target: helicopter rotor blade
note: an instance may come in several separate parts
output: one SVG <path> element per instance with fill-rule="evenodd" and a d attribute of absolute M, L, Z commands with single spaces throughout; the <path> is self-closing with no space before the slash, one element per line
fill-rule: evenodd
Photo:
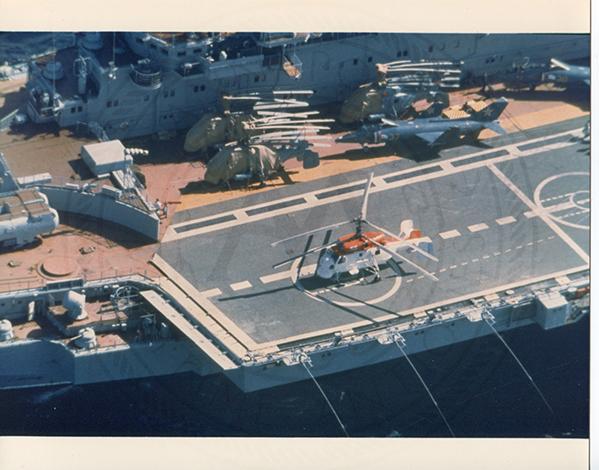
<path fill-rule="evenodd" d="M 374 173 L 372 172 L 369 176 L 365 190 L 360 213 L 360 219 L 363 220 L 365 219 L 367 211 L 368 198 L 370 189 L 372 184 L 373 176 L 374 178 Z"/>
<path fill-rule="evenodd" d="M 273 269 L 277 269 L 280 267 L 290 263 L 297 259 L 302 258 L 309 254 L 322 250 L 329 248 L 337 244 L 337 240 L 329 243 L 312 248 L 298 255 L 292 257 L 273 265 Z"/>
<path fill-rule="evenodd" d="M 387 235 L 405 243 L 405 246 L 412 249 L 423 256 L 432 260 L 432 261 L 439 262 L 438 258 L 432 255 L 414 244 L 409 242 L 409 240 L 402 239 L 401 237 L 383 228 L 376 225 L 365 219 L 364 218 L 363 222 L 375 229 L 384 233 Z"/>
<path fill-rule="evenodd" d="M 372 239 L 368 237 L 363 235 L 363 237 L 374 245 L 378 247 L 382 250 L 391 255 L 394 259 L 398 259 L 408 264 L 422 272 L 426 276 L 435 281 L 440 280 L 436 276 L 426 270 L 414 262 L 403 256 L 397 253 Z"/>
<path fill-rule="evenodd" d="M 333 224 L 299 234 L 271 243 L 273 247 L 285 242 L 301 237 L 305 236 L 322 231 L 332 229 L 348 224 L 354 223 L 354 220 L 348 220 L 334 224 Z"/>

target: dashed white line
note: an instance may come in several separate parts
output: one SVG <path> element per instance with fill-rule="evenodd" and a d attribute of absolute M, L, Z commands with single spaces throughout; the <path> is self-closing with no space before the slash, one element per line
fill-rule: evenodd
<path fill-rule="evenodd" d="M 290 277 L 289 271 L 281 271 L 283 272 L 278 272 L 273 274 L 262 276 L 259 278 L 262 283 L 266 284 L 286 279 Z"/>
<path fill-rule="evenodd" d="M 506 216 L 508 217 L 504 217 L 496 219 L 496 223 L 499 225 L 505 225 L 510 224 L 516 222 L 516 219 L 512 216 Z"/>
<path fill-rule="evenodd" d="M 523 245 L 519 245 L 514 248 L 517 250 L 522 249 L 523 247 Z"/>
<path fill-rule="evenodd" d="M 439 271 L 439 273 L 445 272 L 447 269 L 448 268 L 441 268 Z"/>
<path fill-rule="evenodd" d="M 473 233 L 488 229 L 490 227 L 486 224 L 484 223 L 478 223 L 480 224 L 476 224 L 468 226 L 468 230 Z"/>
<path fill-rule="evenodd" d="M 473 263 L 475 263 L 480 261 L 479 258 L 475 258 L 470 261 Z"/>
<path fill-rule="evenodd" d="M 546 202 L 558 199 L 565 198 L 570 196 L 575 193 L 567 193 L 565 194 L 564 194 L 547 198 L 546 199 L 542 199 L 541 202 Z"/>
<path fill-rule="evenodd" d="M 507 248 L 504 252 L 504 253 L 508 253 L 512 251 L 512 250 L 510 247 L 508 250 Z"/>
<path fill-rule="evenodd" d="M 213 288 L 215 289 L 211 289 L 200 292 L 200 294 L 208 298 L 211 297 L 219 296 L 223 293 L 222 292 L 219 288 Z"/>
<path fill-rule="evenodd" d="M 531 246 L 535 243 L 533 242 L 530 242 L 526 243 L 526 246 Z"/>
<path fill-rule="evenodd" d="M 498 256 L 501 255 L 501 252 L 494 252 L 493 254 L 494 256 Z"/>
<path fill-rule="evenodd" d="M 252 285 L 249 281 L 245 280 L 247 281 L 243 281 L 236 283 L 231 284 L 230 286 L 233 291 L 237 291 L 249 288 L 253 287 L 252 286 Z"/>
<path fill-rule="evenodd" d="M 484 259 L 488 259 L 491 257 L 488 255 L 483 255 L 482 259 L 483 258 Z"/>
<path fill-rule="evenodd" d="M 451 269 L 456 269 L 457 267 L 457 265 L 452 265 L 448 268 Z"/>
<path fill-rule="evenodd" d="M 461 235 L 459 231 L 455 230 L 452 230 L 448 231 L 439 233 L 439 236 L 444 239 L 448 239 L 458 237 Z"/>
<path fill-rule="evenodd" d="M 571 217 L 578 215 L 584 214 L 589 212 L 588 208 L 584 210 L 578 211 L 570 213 L 563 215 L 559 216 L 562 218 L 566 218 Z"/>
<path fill-rule="evenodd" d="M 500 170 L 493 164 L 490 163 L 487 166 L 497 177 L 501 181 L 523 202 L 528 206 L 530 210 L 538 214 L 539 216 L 553 231 L 556 234 L 588 265 L 590 261 L 589 255 L 567 234 L 564 231 L 556 222 L 549 217 L 546 209 L 540 208 L 532 201 Z"/>
<path fill-rule="evenodd" d="M 461 265 L 462 266 L 466 266 L 468 264 L 467 260 L 466 262 L 462 262 Z"/>

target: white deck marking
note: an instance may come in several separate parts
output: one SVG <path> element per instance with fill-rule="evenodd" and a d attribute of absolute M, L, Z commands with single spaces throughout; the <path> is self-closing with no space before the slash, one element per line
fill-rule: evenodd
<path fill-rule="evenodd" d="M 259 278 L 262 283 L 266 284 L 286 279 L 290 278 L 290 274 L 289 271 L 281 271 L 283 272 L 278 272 L 273 274 L 262 276 Z"/>
<path fill-rule="evenodd" d="M 496 223 L 499 225 L 505 225 L 510 224 L 516 222 L 516 219 L 512 216 L 506 216 L 508 217 L 504 217 L 496 219 Z"/>
<path fill-rule="evenodd" d="M 245 280 L 247 281 L 243 281 L 236 283 L 231 284 L 230 286 L 233 291 L 237 291 L 249 288 L 253 287 L 252 286 L 252 285 L 249 281 Z"/>
<path fill-rule="evenodd" d="M 480 261 L 479 258 L 475 258 L 470 261 L 473 263 L 475 263 Z"/>
<path fill-rule="evenodd" d="M 440 165 L 444 171 L 450 171 L 454 169 L 455 168 L 451 163 L 450 161 L 446 160 L 441 162 L 440 161 Z"/>
<path fill-rule="evenodd" d="M 366 179 L 332 187 L 322 188 L 318 190 L 298 195 L 290 196 L 247 207 L 173 224 L 168 227 L 162 240 L 163 243 L 186 238 L 271 218 L 282 215 L 305 210 L 312 207 L 334 203 L 362 196 L 363 192 L 362 188 L 339 195 L 318 199 L 316 195 L 329 191 L 359 185 L 365 183 Z M 460 156 L 440 162 L 436 162 L 389 173 L 375 177 L 377 185 L 371 189 L 371 193 L 392 189 L 484 167 L 490 164 L 512 160 L 533 155 L 557 148 L 574 145 L 578 142 L 567 142 L 534 148 L 529 151 L 516 151 L 513 144 L 492 149 L 496 151 L 503 150 L 513 150 L 507 155 L 479 161 L 455 167 L 449 163 L 478 156 L 489 152 L 489 150 L 482 151 Z M 175 230 L 192 224 L 230 215 L 235 216 L 233 220 L 183 231 L 179 233 Z M 405 174 L 441 165 L 442 170 L 385 183 L 383 179 L 396 175 Z M 298 199 L 305 199 L 300 203 L 278 209 L 262 212 L 248 216 L 247 211 Z M 538 142 L 557 137 L 574 134 L 576 130 L 570 130 L 533 139 L 518 143 L 520 146 L 529 143 Z M 246 212 L 242 217 L 240 212 Z M 380 179 L 382 184 L 377 184 Z"/>
<path fill-rule="evenodd" d="M 237 219 L 241 221 L 249 219 L 249 217 L 243 208 L 238 210 L 234 211 L 233 214 Z"/>
<path fill-rule="evenodd" d="M 589 256 L 580 246 L 575 243 L 573 239 L 566 234 L 557 223 L 548 216 L 546 210 L 535 205 L 510 179 L 493 164 L 488 164 L 488 166 L 491 171 L 524 203 L 535 213 L 563 240 L 585 263 L 589 264 Z"/>
<path fill-rule="evenodd" d="M 484 223 L 478 223 L 480 224 L 476 224 L 468 226 L 468 230 L 473 233 L 474 233 L 488 229 L 490 227 L 486 224 Z"/>
<path fill-rule="evenodd" d="M 222 295 L 222 293 L 221 289 L 217 288 L 213 288 L 215 289 L 204 290 L 206 291 L 201 291 L 200 294 L 208 298 L 210 297 L 214 297 Z"/>
<path fill-rule="evenodd" d="M 449 239 L 461 236 L 460 232 L 456 230 L 452 230 L 448 231 L 439 233 L 439 236 L 444 239 Z"/>

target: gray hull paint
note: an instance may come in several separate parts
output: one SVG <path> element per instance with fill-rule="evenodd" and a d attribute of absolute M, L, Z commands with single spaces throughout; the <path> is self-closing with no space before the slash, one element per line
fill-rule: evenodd
<path fill-rule="evenodd" d="M 113 79 L 108 78 L 108 70 L 99 66 L 94 68 L 95 80 L 100 87 L 96 97 L 61 96 L 65 106 L 53 118 L 62 127 L 76 126 L 81 123 L 98 122 L 111 138 L 128 138 L 172 130 L 189 128 L 206 112 L 214 108 L 220 95 L 224 93 L 242 93 L 258 90 L 287 89 L 310 89 L 316 92 L 311 101 L 315 106 L 342 100 L 359 85 L 374 78 L 374 63 L 403 59 L 463 59 L 465 73 L 479 76 L 512 69 L 514 61 L 521 63 L 527 57 L 531 62 L 547 61 L 552 57 L 568 60 L 589 57 L 589 41 L 587 35 L 415 34 L 399 33 L 394 34 L 374 34 L 287 47 L 289 51 L 301 59 L 303 72 L 299 79 L 290 78 L 279 65 L 265 66 L 263 55 L 214 62 L 204 73 L 184 76 L 173 70 L 163 70 L 161 83 L 154 89 L 140 86 L 132 81 L 129 66 L 118 68 Z M 30 81 L 29 86 L 42 86 L 51 91 L 51 84 L 38 76 Z M 107 102 L 119 101 L 118 107 L 108 107 Z M 35 121 L 35 113 L 30 105 L 29 113 Z M 68 70 L 73 64 L 63 64 Z"/>

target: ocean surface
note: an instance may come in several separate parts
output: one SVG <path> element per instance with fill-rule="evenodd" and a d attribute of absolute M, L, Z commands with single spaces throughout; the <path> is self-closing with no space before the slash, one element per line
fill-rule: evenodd
<path fill-rule="evenodd" d="M 97 436 L 343 436 L 340 427 L 314 383 L 310 380 L 245 395 L 223 376 L 199 377 L 192 373 L 167 377 L 80 386 L 71 386 L 0 392 L 0 435 Z M 535 325 L 501 334 L 525 366 L 550 406 L 551 411 L 499 339 L 494 335 L 409 357 L 434 395 L 456 437 L 588 437 L 589 404 L 589 316 L 575 324 L 547 331 Z M 405 359 L 401 359 L 320 378 L 319 382 L 351 437 L 449 437 L 449 432 L 427 393 Z"/>

